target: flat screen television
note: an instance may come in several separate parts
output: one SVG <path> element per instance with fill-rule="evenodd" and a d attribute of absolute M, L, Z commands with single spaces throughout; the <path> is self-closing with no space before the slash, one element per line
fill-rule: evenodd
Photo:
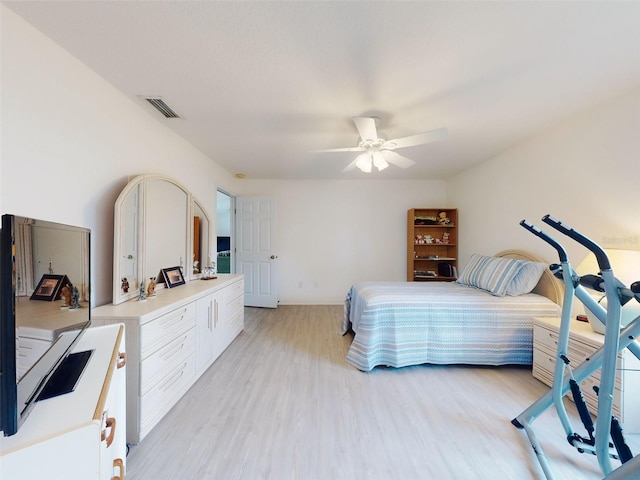
<path fill-rule="evenodd" d="M 72 390 L 92 352 L 71 353 L 72 349 L 90 323 L 90 229 L 13 215 L 5 214 L 2 218 L 0 234 L 0 429 L 6 437 L 17 432 L 37 402 Z"/>
<path fill-rule="evenodd" d="M 231 247 L 230 242 L 231 240 L 229 236 L 218 236 L 217 239 L 217 252 L 219 252 L 230 251 Z"/>

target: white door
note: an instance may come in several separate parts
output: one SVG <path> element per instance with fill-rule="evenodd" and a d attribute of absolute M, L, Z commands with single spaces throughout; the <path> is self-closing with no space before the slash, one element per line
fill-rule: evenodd
<path fill-rule="evenodd" d="M 244 274 L 245 296 L 245 306 L 277 308 L 277 259 L 276 244 L 277 212 L 275 199 L 268 197 L 236 197 L 236 272 Z"/>

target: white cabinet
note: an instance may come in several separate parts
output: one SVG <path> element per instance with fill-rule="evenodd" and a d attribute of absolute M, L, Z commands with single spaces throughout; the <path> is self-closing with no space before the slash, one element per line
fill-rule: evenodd
<path fill-rule="evenodd" d="M 640 396 L 640 361 L 629 351 L 625 350 L 618 355 L 618 371 L 615 384 L 613 404 L 613 414 L 618 417 L 627 433 L 640 433 L 640 405 L 637 400 Z M 560 323 L 560 319 L 554 318 L 535 318 L 534 323 L 533 376 L 548 385 L 552 385 Z M 604 336 L 593 331 L 587 322 L 572 321 L 570 329 L 570 335 L 567 353 L 573 370 L 603 344 Z M 601 379 L 599 370 L 581 384 L 581 388 L 589 409 L 594 416 L 597 412 L 597 396 L 592 388 L 599 385 Z"/>
<path fill-rule="evenodd" d="M 124 325 L 117 325 L 89 328 L 74 348 L 76 352 L 94 350 L 74 392 L 37 402 L 29 416 L 14 436 L 0 438 L 0 478 L 15 480 L 51 479 L 78 480 L 108 480 L 124 478 L 126 462 L 125 366 L 126 362 L 124 332 Z"/>
<path fill-rule="evenodd" d="M 134 444 L 139 443 L 176 403 L 240 332 L 244 327 L 244 287 L 242 274 L 221 275 L 215 280 L 195 280 L 174 288 L 157 290 L 156 296 L 143 301 L 133 300 L 117 305 L 105 305 L 92 310 L 92 323 L 96 325 L 122 322 L 126 324 L 129 365 L 127 376 L 127 442 Z"/>
<path fill-rule="evenodd" d="M 206 295 L 196 301 L 197 337 L 197 370 L 199 374 L 205 371 L 226 347 L 223 336 L 221 332 L 222 327 L 221 322 L 221 292 L 214 292 Z"/>

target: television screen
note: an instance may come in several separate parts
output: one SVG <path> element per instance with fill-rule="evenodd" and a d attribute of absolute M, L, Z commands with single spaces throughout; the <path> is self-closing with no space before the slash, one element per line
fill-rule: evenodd
<path fill-rule="evenodd" d="M 228 236 L 218 236 L 217 239 L 217 252 L 229 251 L 231 247 L 230 246 L 230 237 Z"/>
<path fill-rule="evenodd" d="M 62 365 L 69 369 L 68 354 L 90 322 L 90 231 L 85 228 L 12 215 L 3 215 L 0 236 L 0 428 L 6 436 L 16 433 L 46 386 L 48 392 L 57 390 L 51 379 L 56 379 L 56 370 Z"/>

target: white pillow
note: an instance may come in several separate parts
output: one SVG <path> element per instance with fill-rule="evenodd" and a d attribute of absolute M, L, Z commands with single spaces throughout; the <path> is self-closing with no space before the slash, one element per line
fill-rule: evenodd
<path fill-rule="evenodd" d="M 529 293 L 534 289 L 548 265 L 544 263 L 528 261 L 521 261 L 522 265 L 519 271 L 513 278 L 508 286 L 507 285 L 506 295 L 513 296 Z"/>

